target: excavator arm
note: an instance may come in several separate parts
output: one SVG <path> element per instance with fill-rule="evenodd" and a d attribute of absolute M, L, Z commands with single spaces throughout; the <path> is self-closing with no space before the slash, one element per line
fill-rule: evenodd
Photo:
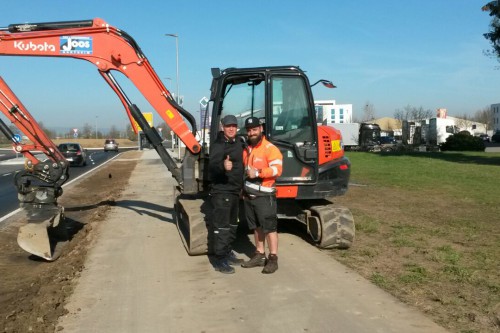
<path fill-rule="evenodd" d="M 69 163 L 8 86 L 0 76 L 0 110 L 33 144 L 24 144 L 17 140 L 14 134 L 4 121 L 0 118 L 0 129 L 7 138 L 11 139 L 15 151 L 26 156 L 25 169 L 17 173 L 14 178 L 20 204 L 27 216 L 27 224 L 21 227 L 18 234 L 18 243 L 25 250 L 47 260 L 54 260 L 61 254 L 61 250 L 67 242 L 68 238 L 63 222 L 64 218 L 64 208 L 57 203 L 57 198 L 63 193 L 62 186 L 69 178 Z M 47 159 L 39 158 L 43 153 Z M 35 152 L 42 153 L 35 156 Z"/>
<path fill-rule="evenodd" d="M 110 25 L 101 19 L 97 18 L 91 20 L 21 24 L 12 24 L 0 29 L 0 55 L 13 56 L 62 57 L 85 60 L 97 67 L 99 73 L 117 95 L 124 107 L 133 128 L 137 134 L 137 123 L 178 184 L 176 191 L 183 199 L 177 198 L 176 209 L 186 213 L 182 223 L 190 227 L 194 219 L 196 225 L 204 226 L 204 216 L 199 214 L 190 215 L 193 211 L 200 211 L 203 200 L 196 199 L 204 192 L 205 180 L 203 166 L 206 162 L 205 155 L 196 139 L 196 122 L 193 116 L 179 105 L 165 87 L 134 39 L 125 32 Z M 15 179 L 20 194 L 21 204 L 28 213 L 28 224 L 20 228 L 18 242 L 25 250 L 48 260 L 54 260 L 59 256 L 58 245 L 66 242 L 64 222 L 63 208 L 57 205 L 57 198 L 62 192 L 60 185 L 67 176 L 67 165 L 60 164 L 60 154 L 43 132 L 10 90 L 3 82 L 2 87 L 13 102 L 6 103 L 4 112 L 24 133 L 34 133 L 28 137 L 37 144 L 33 146 L 23 146 L 13 141 L 16 150 L 23 153 L 28 159 L 28 169 Z M 132 103 L 113 75 L 114 70 L 120 72 L 131 81 L 186 147 L 180 168 L 162 144 L 162 139 L 154 127 L 150 126 L 138 107 Z M 31 152 L 35 149 L 39 149 L 49 156 L 49 162 L 39 162 Z M 200 250 L 189 250 L 190 254 L 206 252 L 206 245 L 201 241 Z M 9 139 L 13 134 L 5 124 L 0 126 Z M 195 244 L 197 240 L 189 236 L 183 236 L 188 243 Z M 27 115 L 30 121 L 25 123 L 21 114 Z M 190 204 L 190 209 L 185 209 L 183 200 Z M 202 235 L 198 238 L 206 241 L 206 236 Z M 39 201 L 42 196 L 46 201 Z M 190 124 L 191 130 L 184 119 Z M 34 132 L 28 130 L 35 128 Z"/>
<path fill-rule="evenodd" d="M 176 103 L 171 94 L 164 86 L 146 57 L 132 37 L 125 32 L 110 25 L 101 19 L 97 18 L 90 20 L 57 22 L 14 24 L 0 29 L 0 55 L 54 57 L 64 57 L 85 60 L 96 66 L 99 72 L 117 95 L 124 106 L 133 128 L 137 132 L 134 119 L 139 125 L 148 139 L 160 156 L 162 160 L 179 184 L 183 193 L 197 193 L 199 189 L 195 177 L 194 165 L 201 148 L 195 136 L 196 130 L 196 122 L 193 116 Z M 153 107 L 164 121 L 186 146 L 187 151 L 181 171 L 161 143 L 161 138 L 157 131 L 149 125 L 137 106 L 131 102 L 112 74 L 113 71 L 119 71 L 132 81 L 137 88 Z M 191 124 L 191 131 L 183 118 Z"/>

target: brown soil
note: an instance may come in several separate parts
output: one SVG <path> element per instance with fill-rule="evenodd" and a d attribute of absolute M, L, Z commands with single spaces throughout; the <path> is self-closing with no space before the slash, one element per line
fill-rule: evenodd
<path fill-rule="evenodd" d="M 39 259 L 22 250 L 17 244 L 16 240 L 18 229 L 23 222 L 22 214 L 18 214 L 9 221 L 5 222 L 0 231 L 0 328 L 5 332 L 54 332 L 58 317 L 65 314 L 64 303 L 67 297 L 72 293 L 74 286 L 74 279 L 78 277 L 84 266 L 85 257 L 90 244 L 96 235 L 99 224 L 105 219 L 109 209 L 120 196 L 121 192 L 126 188 L 130 175 L 136 164 L 135 160 L 125 162 L 114 161 L 99 169 L 90 177 L 71 185 L 59 199 L 59 203 L 64 206 L 67 221 L 73 228 L 74 235 L 63 255 L 57 260 L 53 262 L 47 262 Z M 123 159 L 129 158 L 134 159 L 141 152 L 131 151 L 123 154 Z"/>

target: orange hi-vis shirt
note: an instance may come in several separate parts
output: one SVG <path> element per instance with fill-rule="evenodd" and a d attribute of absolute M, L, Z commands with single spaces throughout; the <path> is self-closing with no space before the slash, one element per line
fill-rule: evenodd
<path fill-rule="evenodd" d="M 246 179 L 244 187 L 247 192 L 252 193 L 259 192 L 262 194 L 271 194 L 275 193 L 275 179 L 281 175 L 282 171 L 283 158 L 280 150 L 263 136 L 261 141 L 254 147 L 250 146 L 243 152 L 243 160 L 246 170 L 253 168 L 258 170 L 258 177 L 254 179 Z"/>

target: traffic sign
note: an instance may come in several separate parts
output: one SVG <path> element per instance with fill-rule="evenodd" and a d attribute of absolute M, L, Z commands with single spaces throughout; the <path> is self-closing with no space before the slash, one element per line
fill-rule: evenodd
<path fill-rule="evenodd" d="M 20 141 L 21 143 L 21 135 L 17 134 L 14 134 L 13 138 L 15 142 L 19 143 Z"/>
<path fill-rule="evenodd" d="M 209 98 L 203 97 L 199 102 L 202 107 L 205 108 L 207 107 L 208 103 L 209 100 L 207 99 Z"/>
<path fill-rule="evenodd" d="M 153 127 L 153 113 L 151 112 L 143 112 L 142 114 L 147 121 L 149 125 L 149 126 Z M 138 124 L 135 120 L 136 119 L 133 119 L 134 125 L 134 129 L 135 127 L 138 131 L 142 131 L 141 127 Z"/>

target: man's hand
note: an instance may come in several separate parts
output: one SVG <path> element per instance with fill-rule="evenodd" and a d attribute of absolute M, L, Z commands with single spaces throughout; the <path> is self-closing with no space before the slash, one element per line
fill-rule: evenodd
<path fill-rule="evenodd" d="M 254 168 L 250 167 L 251 168 L 247 169 L 247 177 L 251 179 L 258 177 L 258 170 Z"/>
<path fill-rule="evenodd" d="M 224 161 L 224 169 L 227 171 L 231 171 L 233 166 L 232 161 L 229 159 L 229 155 L 227 155 L 227 157 Z"/>

